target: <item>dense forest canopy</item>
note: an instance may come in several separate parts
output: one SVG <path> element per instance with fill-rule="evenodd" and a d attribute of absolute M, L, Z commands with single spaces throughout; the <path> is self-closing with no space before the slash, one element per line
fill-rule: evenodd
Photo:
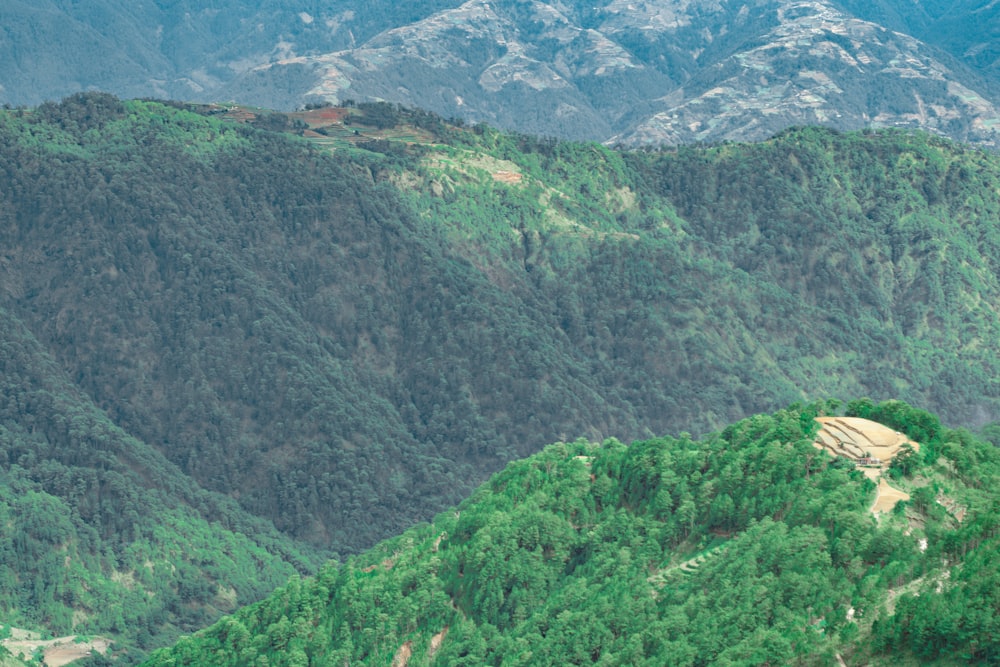
<path fill-rule="evenodd" d="M 815 449 L 816 416 L 839 408 L 836 402 L 801 405 L 740 421 L 705 439 L 662 437 L 624 445 L 618 441 L 558 443 L 506 468 L 455 509 L 339 565 L 329 564 L 314 579 L 295 579 L 271 597 L 152 657 L 148 665 L 446 664 L 451 665 L 829 665 L 846 656 L 847 664 L 991 664 L 1000 658 L 996 629 L 1000 611 L 1000 582 L 996 566 L 1000 521 L 997 502 L 998 449 L 965 431 L 942 428 L 934 416 L 895 400 L 877 404 L 867 399 L 848 403 L 845 410 L 927 438 L 907 473 L 891 467 L 892 483 L 912 491 L 912 499 L 887 512 L 872 512 L 876 486 L 853 463 Z"/>
<path fill-rule="evenodd" d="M 307 115 L 254 114 L 89 93 L 36 107 L 0 111 L 0 323 L 4 390 L 0 407 L 1 511 L 24 530 L 2 550 L 3 610 L 10 622 L 60 632 L 106 632 L 140 649 L 158 646 L 266 593 L 293 572 L 312 573 L 324 557 L 356 553 L 458 502 L 493 472 L 551 442 L 633 440 L 671 432 L 712 433 L 747 415 L 819 396 L 897 397 L 977 430 L 1000 416 L 997 351 L 1000 260 L 1000 162 L 996 156 L 918 133 L 792 129 L 766 142 L 632 152 L 450 125 L 429 114 L 384 104 L 358 105 L 341 124 L 313 128 Z"/>

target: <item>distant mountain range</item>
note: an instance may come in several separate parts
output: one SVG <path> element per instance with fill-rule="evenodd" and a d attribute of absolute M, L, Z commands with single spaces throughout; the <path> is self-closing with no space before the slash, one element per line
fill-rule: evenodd
<path fill-rule="evenodd" d="M 917 127 L 956 139 L 993 145 L 1000 117 L 996 35 L 1000 28 L 996 3 L 827 0 L 671 0 L 578 2 L 543 2 L 426 0 L 399 6 L 388 2 L 212 2 L 137 2 L 124 7 L 106 0 L 78 4 L 12 1 L 0 8 L 0 101 L 27 105 L 92 88 L 122 95 L 209 101 L 232 101 L 289 110 L 311 101 L 382 100 L 427 109 L 439 114 L 535 134 L 637 145 L 763 139 L 790 125 L 821 124 L 841 129 L 869 127 Z"/>

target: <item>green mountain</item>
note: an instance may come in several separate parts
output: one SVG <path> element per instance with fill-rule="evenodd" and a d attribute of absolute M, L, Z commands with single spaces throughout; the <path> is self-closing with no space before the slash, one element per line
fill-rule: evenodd
<path fill-rule="evenodd" d="M 1000 582 L 997 569 L 999 452 L 994 444 L 975 439 L 968 431 L 942 429 L 934 416 L 894 400 L 877 405 L 867 400 L 848 403 L 847 414 L 862 415 L 923 438 L 920 455 L 886 472 L 913 497 L 886 511 L 872 510 L 877 488 L 853 463 L 815 449 L 816 416 L 837 404 L 816 403 L 742 420 L 707 438 L 665 437 L 623 445 L 618 441 L 557 443 L 499 473 L 456 508 L 340 565 L 328 564 L 314 579 L 294 579 L 271 597 L 154 656 L 147 665 L 305 665 L 309 664 L 482 665 L 830 665 L 846 657 L 847 664 L 993 664 L 999 657 Z"/>
<path fill-rule="evenodd" d="M 119 428 L 73 381 L 18 318 L 5 309 L 0 320 L 2 397 L 0 408 L 0 519 L 5 527 L 0 539 L 0 614 L 5 624 L 41 629 L 57 635 L 105 633 L 114 637 L 128 653 L 161 645 L 267 593 L 294 572 L 312 572 L 319 561 L 317 553 L 279 533 L 272 524 L 244 511 L 228 496 L 203 490 L 158 451 Z"/>
<path fill-rule="evenodd" d="M 107 633 L 135 651 L 161 645 L 263 595 L 294 572 L 312 573 L 322 558 L 359 552 L 458 502 L 496 470 L 555 441 L 649 438 L 658 432 L 712 432 L 746 415 L 818 396 L 867 395 L 930 407 L 947 422 L 982 427 L 1000 416 L 998 354 L 1000 161 L 991 155 L 919 133 L 794 129 L 761 144 L 687 148 L 668 152 L 631 152 L 449 125 L 429 114 L 378 103 L 292 114 L 119 99 L 84 93 L 54 104 L 0 111 L 0 378 L 0 511 L 14 530 L 2 535 L 0 612 L 6 624 L 58 633 Z"/>

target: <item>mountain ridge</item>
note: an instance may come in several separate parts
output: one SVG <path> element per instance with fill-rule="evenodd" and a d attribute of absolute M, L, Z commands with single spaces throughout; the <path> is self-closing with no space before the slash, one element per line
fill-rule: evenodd
<path fill-rule="evenodd" d="M 459 115 L 530 133 L 637 145 L 680 144 L 696 141 L 761 140 L 790 125 L 824 124 L 841 129 L 881 126 L 919 127 L 963 140 L 992 142 L 997 115 L 995 105 L 969 87 L 975 79 L 956 59 L 946 66 L 915 39 L 845 15 L 829 2 L 750 3 L 731 16 L 721 6 L 672 8 L 668 3 L 644 3 L 647 15 L 615 2 L 590 13 L 577 5 L 562 11 L 544 3 L 529 3 L 531 9 L 473 0 L 407 27 L 391 30 L 352 50 L 277 62 L 257 69 L 262 88 L 270 85 L 268 71 L 289 64 L 316 66 L 317 84 L 305 94 L 337 103 L 348 96 L 389 100 L 424 107 L 446 116 Z"/>
<path fill-rule="evenodd" d="M 901 0 L 866 3 L 826 0 L 756 0 L 746 3 L 659 0 L 631 3 L 607 0 L 603 3 L 428 0 L 408 4 L 405 10 L 380 3 L 341 2 L 331 7 L 273 2 L 257 5 L 231 0 L 208 7 L 194 1 L 161 5 L 146 0 L 127 12 L 103 1 L 83 7 L 18 2 L 2 10 L 7 39 L 0 43 L 0 102 L 34 104 L 82 90 L 105 89 L 127 97 L 141 96 L 217 102 L 227 100 L 289 111 L 310 102 L 389 101 L 531 134 L 639 145 L 761 140 L 791 125 L 822 124 L 842 130 L 881 127 L 920 128 L 959 140 L 995 146 L 1000 88 L 989 43 L 998 22 L 995 7 L 966 3 L 950 8 L 908 5 Z"/>
<path fill-rule="evenodd" d="M 948 422 L 986 427 L 1000 415 L 995 339 L 998 335 L 1000 168 L 996 155 L 913 131 L 840 133 L 818 128 L 792 128 L 766 142 L 632 152 L 450 124 L 429 113 L 379 103 L 293 113 L 131 100 L 90 93 L 29 109 L 0 110 L 0 235 L 0 299 L 5 389 L 0 414 L 0 456 L 10 477 L 0 487 L 0 510 L 27 526 L 0 562 L 4 614 L 19 627 L 101 633 L 143 652 L 256 598 L 292 571 L 311 573 L 322 556 L 354 554 L 454 504 L 496 470 L 554 440 L 644 438 L 673 429 L 709 434 L 749 413 L 821 394 L 896 397 L 937 408 Z M 135 616 L 117 618 L 121 598 Z"/>

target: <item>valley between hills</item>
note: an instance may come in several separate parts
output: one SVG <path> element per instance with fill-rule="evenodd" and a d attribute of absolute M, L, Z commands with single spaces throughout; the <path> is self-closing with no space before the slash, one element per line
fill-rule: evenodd
<path fill-rule="evenodd" d="M 5 627 L 113 642 L 89 664 L 789 664 L 988 663 L 995 658 L 997 515 L 1000 301 L 1000 161 L 995 154 L 920 132 L 791 128 L 765 141 L 631 151 L 498 131 L 383 102 L 285 113 L 255 108 L 134 100 L 87 92 L 56 103 L 0 111 L 0 380 L 0 518 L 0 603 Z M 866 419 L 915 444 L 880 457 L 876 430 L 850 441 L 851 419 Z M 893 499 L 865 474 L 867 464 L 898 492 Z"/>

